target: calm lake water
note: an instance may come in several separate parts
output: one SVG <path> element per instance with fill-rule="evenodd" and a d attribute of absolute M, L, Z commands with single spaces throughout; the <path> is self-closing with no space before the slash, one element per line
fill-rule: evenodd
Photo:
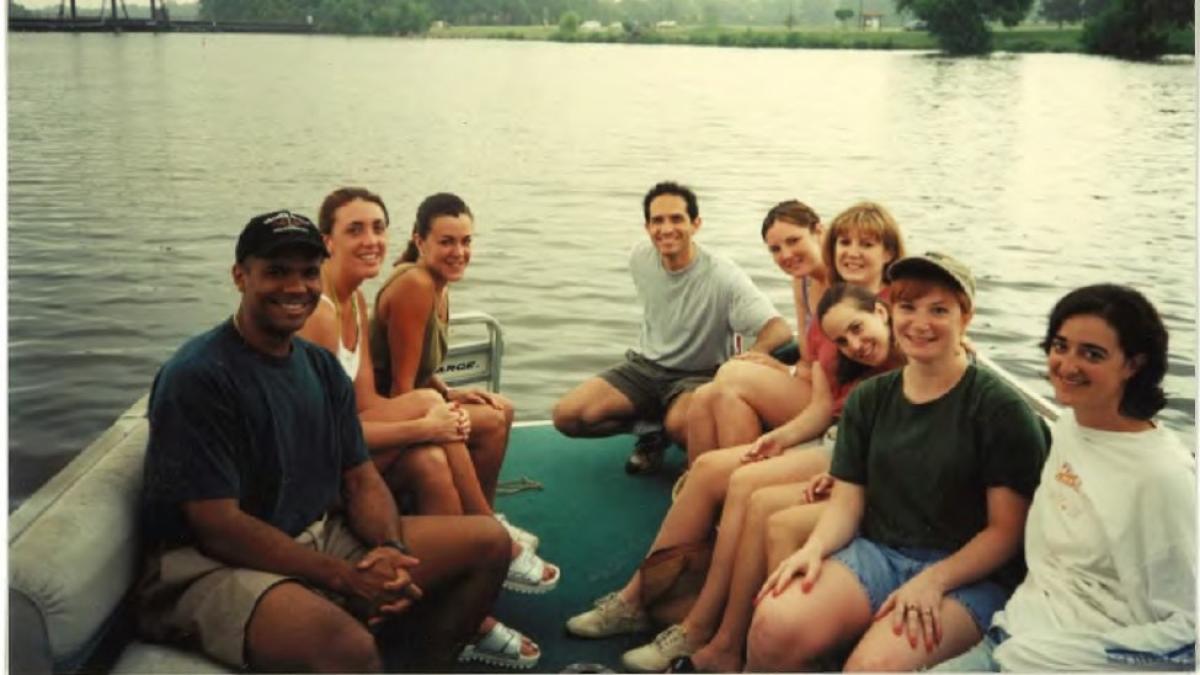
<path fill-rule="evenodd" d="M 1053 301 L 1074 286 L 1106 280 L 1137 285 L 1155 302 L 1171 327 L 1170 404 L 1162 419 L 1195 442 L 1195 73 L 1192 59 L 1148 66 L 1075 55 L 1027 55 L 955 60 L 911 52 L 804 51 L 415 40 L 302 36 L 9 34 L 9 374 L 10 508 L 27 496 L 146 392 L 158 366 L 184 339 L 228 317 L 237 300 L 229 275 L 235 236 L 250 215 L 283 206 L 312 214 L 326 192 L 342 184 L 364 184 L 383 194 L 394 216 L 393 251 L 398 253 L 419 199 L 437 190 L 460 192 L 478 215 L 477 243 L 469 278 L 454 289 L 453 310 L 487 310 L 504 324 L 507 344 L 504 391 L 516 401 L 521 419 L 546 418 L 556 397 L 613 361 L 636 341 L 639 312 L 626 268 L 628 249 L 643 236 L 639 197 L 657 180 L 675 178 L 697 189 L 704 223 L 699 240 L 737 260 L 791 319 L 790 290 L 758 240 L 760 218 L 775 201 L 797 196 L 828 220 L 857 199 L 878 199 L 895 213 L 913 250 L 944 248 L 972 264 L 979 278 L 979 313 L 970 333 L 984 351 L 1047 394 L 1037 342 Z"/>

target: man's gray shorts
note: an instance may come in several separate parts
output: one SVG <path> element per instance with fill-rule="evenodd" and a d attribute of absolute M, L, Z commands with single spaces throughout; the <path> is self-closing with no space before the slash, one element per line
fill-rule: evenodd
<path fill-rule="evenodd" d="M 712 380 L 717 367 L 701 371 L 682 370 L 664 367 L 650 360 L 633 350 L 627 350 L 624 361 L 600 373 L 599 377 L 617 389 L 632 402 L 638 418 L 657 421 L 663 418 L 675 398 Z"/>

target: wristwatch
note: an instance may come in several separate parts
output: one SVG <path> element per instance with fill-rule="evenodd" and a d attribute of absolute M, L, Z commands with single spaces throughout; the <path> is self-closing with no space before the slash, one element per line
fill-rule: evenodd
<path fill-rule="evenodd" d="M 398 539 L 389 539 L 379 544 L 380 547 L 390 547 L 402 553 L 402 554 L 411 556 L 412 554 L 410 550 L 404 542 Z"/>

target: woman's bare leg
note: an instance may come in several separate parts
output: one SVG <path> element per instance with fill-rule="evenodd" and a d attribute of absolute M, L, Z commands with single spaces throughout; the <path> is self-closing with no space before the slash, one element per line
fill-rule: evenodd
<path fill-rule="evenodd" d="M 689 465 L 698 455 L 718 447 L 717 439 L 716 416 L 715 402 L 719 399 L 719 385 L 714 382 L 710 382 L 694 389 L 692 400 L 687 413 L 686 447 L 689 451 Z"/>
<path fill-rule="evenodd" d="M 677 544 L 702 541 L 709 535 L 719 506 L 724 499 L 730 475 L 741 465 L 741 455 L 746 451 L 744 447 L 713 451 L 702 456 L 691 469 L 682 490 L 668 511 L 650 548 L 650 552 Z M 640 575 L 635 573 L 619 592 L 624 601 L 635 606 L 640 605 L 641 582 Z"/>
<path fill-rule="evenodd" d="M 507 398 L 497 395 L 501 409 L 481 404 L 470 404 L 462 406 L 471 418 L 471 432 L 466 445 L 460 444 L 446 444 L 447 455 L 467 513 L 491 516 L 499 474 L 505 456 L 514 413 L 513 405 Z M 548 563 L 541 577 L 545 580 L 552 579 L 557 572 Z M 521 553 L 521 546 L 514 540 L 511 546 L 511 558 L 515 558 Z"/>
<path fill-rule="evenodd" d="M 378 468 L 395 492 L 410 491 L 416 494 L 420 513 L 450 515 L 468 513 L 490 513 L 465 447 L 461 444 L 448 443 L 441 446 L 431 444 L 375 450 L 372 454 Z M 430 389 L 417 389 L 395 397 L 382 399 L 378 404 L 359 413 L 364 421 L 399 421 L 417 419 L 426 415 L 435 406 L 445 406 L 440 394 Z"/>
<path fill-rule="evenodd" d="M 405 421 L 418 419 L 426 415 L 435 406 L 446 404 L 439 393 L 429 388 L 420 388 L 392 397 L 381 397 L 374 406 L 360 411 L 360 415 L 364 420 L 381 421 Z"/>
<path fill-rule="evenodd" d="M 692 659 L 697 669 L 703 672 L 740 672 L 743 666 L 743 655 L 746 638 L 754 608 L 753 601 L 767 575 L 765 540 L 767 522 L 771 515 L 801 503 L 804 498 L 803 490 L 805 482 L 770 486 L 755 491 L 751 497 L 737 557 L 734 562 L 727 600 L 718 627 L 707 644 L 693 654 Z"/>
<path fill-rule="evenodd" d="M 492 507 L 479 478 L 476 472 L 477 468 L 467 445 L 460 442 L 444 444 L 444 448 L 453 482 L 462 502 L 464 513 L 471 515 L 493 515 Z"/>
<path fill-rule="evenodd" d="M 706 388 L 704 404 L 701 409 L 688 416 L 688 450 L 690 460 L 715 447 L 729 447 L 754 441 L 762 432 L 763 427 L 773 428 L 785 423 L 805 408 L 811 396 L 811 382 L 805 378 L 797 378 L 784 371 L 748 361 L 734 360 L 723 365 L 712 382 Z M 696 435 L 693 440 L 693 426 Z"/>
<path fill-rule="evenodd" d="M 688 451 L 689 463 L 694 462 L 699 456 L 716 448 L 727 448 L 752 442 L 761 434 L 762 424 L 755 410 L 749 406 L 730 388 L 718 382 L 706 384 L 705 409 L 700 415 L 707 418 L 707 423 L 699 422 L 701 429 L 707 428 L 711 433 L 701 433 L 694 442 L 692 435 L 692 424 L 695 417 L 689 410 L 688 425 Z"/>
<path fill-rule="evenodd" d="M 470 417 L 471 431 L 467 444 L 479 483 L 488 504 L 493 504 L 500 470 L 505 457 L 514 413 L 513 405 L 507 398 L 497 395 L 501 409 L 482 404 L 470 404 L 462 406 Z"/>
<path fill-rule="evenodd" d="M 745 519 L 752 495 L 761 488 L 784 483 L 796 483 L 828 469 L 828 456 L 820 450 L 810 449 L 790 452 L 764 461 L 744 465 L 733 471 L 729 481 L 711 562 L 703 587 L 684 624 L 690 638 L 700 643 L 707 642 L 715 631 L 727 597 L 735 560 L 747 550 L 743 543 L 746 523 Z"/>
<path fill-rule="evenodd" d="M 751 672 L 793 672 L 806 670 L 816 658 L 833 648 L 858 639 L 871 624 L 872 615 L 867 593 L 852 571 L 837 561 L 826 559 L 812 588 L 807 592 L 802 591 L 800 583 L 792 582 L 780 595 L 768 595 L 756 607 L 747 638 L 747 670 Z"/>
<path fill-rule="evenodd" d="M 825 501 L 811 504 L 804 504 L 784 509 L 768 517 L 765 528 L 766 534 L 765 548 L 766 552 L 766 569 L 768 573 L 778 567 L 781 562 L 804 544 L 815 527 L 824 508 Z"/>
<path fill-rule="evenodd" d="M 480 483 L 472 457 L 463 443 L 443 443 L 440 447 L 443 454 L 440 467 L 433 466 L 429 457 L 411 457 L 415 448 L 406 447 L 374 451 L 376 464 L 395 491 L 397 485 L 403 485 L 417 493 L 421 513 L 429 515 L 476 514 L 491 515 L 490 503 Z M 384 399 L 382 403 L 361 413 L 363 420 L 386 421 L 413 419 L 425 416 L 433 406 L 446 405 L 438 393 L 430 389 L 417 389 L 394 398 Z M 422 490 L 428 494 L 435 486 L 426 486 L 427 482 L 436 481 L 438 489 L 444 489 L 447 475 L 460 505 L 450 510 L 444 494 L 437 500 L 427 501 L 421 497 Z"/>
<path fill-rule="evenodd" d="M 413 447 L 400 448 L 374 453 L 373 460 L 393 493 L 397 495 L 411 493 L 416 497 L 418 512 L 424 514 L 459 515 L 463 513 L 463 504 L 452 474 L 445 450 L 438 445 L 421 445 Z"/>
<path fill-rule="evenodd" d="M 672 399 L 663 417 L 663 430 L 670 439 L 686 451 L 688 447 L 688 422 L 691 406 L 694 399 L 695 390 L 690 390 L 679 394 Z"/>
<path fill-rule="evenodd" d="M 918 640 L 915 646 L 910 643 L 907 634 L 896 635 L 892 628 L 894 618 L 891 613 L 872 623 L 847 660 L 845 666 L 845 672 L 865 671 L 876 672 L 905 672 L 923 670 L 964 652 L 982 639 L 982 634 L 967 609 L 956 600 L 944 596 L 940 605 L 941 629 L 941 641 L 927 652 L 923 641 Z"/>
<path fill-rule="evenodd" d="M 744 405 L 749 406 L 768 427 L 776 427 L 788 421 L 805 408 L 811 398 L 811 380 L 805 377 L 796 377 L 783 370 L 746 361 L 735 360 L 726 363 L 718 373 L 717 381 L 740 399 Z"/>

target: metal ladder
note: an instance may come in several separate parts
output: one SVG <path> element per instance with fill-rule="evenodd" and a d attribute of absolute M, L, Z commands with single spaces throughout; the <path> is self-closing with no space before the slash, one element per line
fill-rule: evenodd
<path fill-rule="evenodd" d="M 480 325 L 486 327 L 486 337 L 460 341 L 452 340 L 444 363 L 435 371 L 447 385 L 457 387 L 469 384 L 484 383 L 489 391 L 498 392 L 501 384 L 501 370 L 504 347 L 502 330 L 498 320 L 483 312 L 471 311 L 451 315 L 449 323 L 451 330 Z"/>

